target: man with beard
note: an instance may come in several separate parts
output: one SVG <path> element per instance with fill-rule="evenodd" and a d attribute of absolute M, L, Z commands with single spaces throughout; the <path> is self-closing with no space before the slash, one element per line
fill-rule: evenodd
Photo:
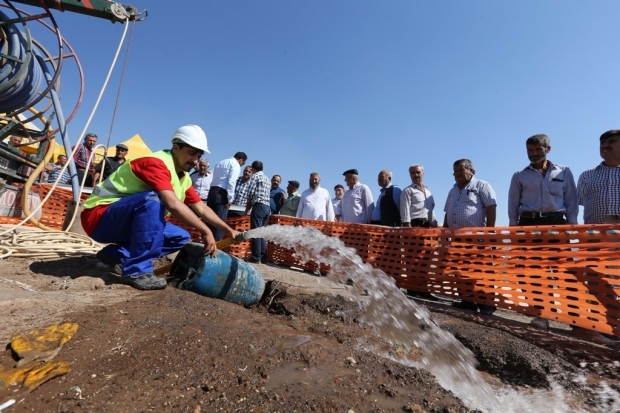
<path fill-rule="evenodd" d="M 306 190 L 302 193 L 297 212 L 296 217 L 316 220 L 329 221 L 335 221 L 335 216 L 333 206 L 328 190 L 320 187 L 321 176 L 316 172 L 311 172 L 309 180 L 309 184 L 310 188 Z"/>
<path fill-rule="evenodd" d="M 551 149 L 549 137 L 543 134 L 538 134 L 530 137 L 526 140 L 527 153 L 530 163 L 527 167 L 513 174 L 509 190 L 508 203 L 509 224 L 525 226 L 540 225 L 546 225 L 577 224 L 578 210 L 577 192 L 572 172 L 565 166 L 555 164 L 546 158 Z"/>
<path fill-rule="evenodd" d="M 193 187 L 189 172 L 204 152 L 208 152 L 206 135 L 198 125 L 186 125 L 176 130 L 172 138 L 172 148 L 133 159 L 122 164 L 116 172 L 96 187 L 85 202 L 81 217 L 82 225 L 86 233 L 97 242 L 109 244 L 97 253 L 97 258 L 116 272 L 121 272 L 124 280 L 135 288 L 143 290 L 164 289 L 167 284 L 165 279 L 157 277 L 153 272 L 152 260 L 181 249 L 191 238 L 187 231 L 167 221 L 165 217 L 169 213 L 188 226 L 200 232 L 204 246 L 204 254 L 214 256 L 216 252 L 216 244 L 212 232 L 204 222 L 216 226 L 230 237 L 235 237 L 238 233 L 220 220 L 214 212 L 204 204 Z"/>
<path fill-rule="evenodd" d="M 280 209 L 286 199 L 286 192 L 281 188 L 279 186 L 281 182 L 281 175 L 274 175 L 271 180 L 270 201 L 270 206 L 271 214 L 279 214 Z"/>

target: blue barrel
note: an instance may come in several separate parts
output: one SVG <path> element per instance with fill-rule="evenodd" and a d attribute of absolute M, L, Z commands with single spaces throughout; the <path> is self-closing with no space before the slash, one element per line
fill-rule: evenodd
<path fill-rule="evenodd" d="M 169 284 L 185 290 L 189 290 L 208 297 L 222 299 L 230 302 L 237 303 L 247 306 L 257 303 L 261 298 L 265 288 L 265 282 L 261 273 L 244 261 L 218 250 L 216 257 L 204 256 L 204 245 L 197 243 L 188 243 L 178 254 L 173 264 L 168 280 Z"/>

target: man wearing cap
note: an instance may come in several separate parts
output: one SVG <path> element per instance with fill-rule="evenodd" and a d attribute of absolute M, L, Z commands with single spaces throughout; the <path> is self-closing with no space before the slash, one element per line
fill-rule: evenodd
<path fill-rule="evenodd" d="M 301 218 L 325 221 L 335 221 L 335 215 L 330 195 L 328 190 L 320 187 L 321 176 L 316 172 L 311 172 L 309 179 L 309 188 L 302 193 L 296 216 Z"/>
<path fill-rule="evenodd" d="M 349 169 L 342 174 L 345 176 L 345 181 L 349 189 L 345 191 L 341 202 L 336 213 L 338 220 L 344 222 L 362 224 L 367 224 L 371 221 L 373 206 L 373 198 L 371 190 L 367 185 L 360 183 L 357 169 Z"/>
<path fill-rule="evenodd" d="M 116 146 L 116 153 L 114 157 L 107 157 L 102 161 L 95 167 L 95 172 L 93 178 L 94 185 L 95 184 L 99 183 L 99 180 L 102 174 L 103 175 L 102 180 L 106 179 L 122 165 L 126 160 L 125 158 L 128 152 L 128 147 L 122 143 L 117 145 Z M 103 168 L 103 174 L 101 173 Z"/>
<path fill-rule="evenodd" d="M 401 226 L 400 206 L 400 197 L 402 190 L 394 185 L 392 182 L 392 172 L 386 169 L 381 171 L 378 176 L 378 183 L 381 188 L 379 196 L 374 204 L 371 221 L 372 224 L 376 225 L 380 225 L 393 227 L 397 227 Z"/>
<path fill-rule="evenodd" d="M 221 220 L 225 220 L 230 207 L 234 198 L 236 183 L 240 173 L 240 169 L 245 163 L 247 159 L 247 155 L 243 152 L 237 152 L 233 157 L 225 159 L 216 164 L 213 171 L 213 176 L 207 199 L 207 204 L 217 215 Z M 216 241 L 222 240 L 222 234 L 217 226 L 210 226 Z"/>
<path fill-rule="evenodd" d="M 204 245 L 204 254 L 214 256 L 216 252 L 216 244 L 211 231 L 204 221 L 219 228 L 232 238 L 238 233 L 225 224 L 211 209 L 204 205 L 193 187 L 188 173 L 204 152 L 208 152 L 206 135 L 198 125 L 186 125 L 176 130 L 172 138 L 172 149 L 160 151 L 125 162 L 107 179 L 97 185 L 84 204 L 81 220 L 85 232 L 97 242 L 110 244 L 97 253 L 97 258 L 117 272 L 121 272 L 122 278 L 137 289 L 145 290 L 164 289 L 167 281 L 154 275 L 152 261 L 180 249 L 191 239 L 187 231 L 166 221 L 165 216 L 169 213 L 188 226 L 200 232 Z"/>
<path fill-rule="evenodd" d="M 530 136 L 526 141 L 526 149 L 530 164 L 525 168 L 514 173 L 510 185 L 508 201 L 509 226 L 519 225 L 523 226 L 546 225 L 577 224 L 578 210 L 578 204 L 576 188 L 572 172 L 568 167 L 555 164 L 546 158 L 551 149 L 549 136 L 542 134 Z"/>
<path fill-rule="evenodd" d="M 203 202 L 203 203 L 207 204 L 207 200 L 213 176 L 213 174 L 208 171 L 209 165 L 209 161 L 205 158 L 201 158 L 198 163 L 198 169 L 191 174 L 192 184 L 194 188 Z"/>
<path fill-rule="evenodd" d="M 285 215 L 295 217 L 297 212 L 300 199 L 300 195 L 298 191 L 300 184 L 299 182 L 294 180 L 288 181 L 287 190 L 288 196 L 280 209 L 280 215 Z"/>

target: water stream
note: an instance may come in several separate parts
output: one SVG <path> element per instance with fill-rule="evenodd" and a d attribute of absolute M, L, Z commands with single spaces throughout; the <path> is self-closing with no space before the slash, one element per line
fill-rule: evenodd
<path fill-rule="evenodd" d="M 409 350 L 415 347 L 421 349 L 424 355 L 422 367 L 434 375 L 441 386 L 455 394 L 468 408 L 490 413 L 522 413 L 609 412 L 609 402 L 598 401 L 599 409 L 582 410 L 571 403 L 563 388 L 557 384 L 550 390 L 531 390 L 523 392 L 510 388 L 497 389 L 487 383 L 475 367 L 477 363 L 473 354 L 453 336 L 439 327 L 432 319 L 428 311 L 407 298 L 396 285 L 394 280 L 382 271 L 364 263 L 353 248 L 348 248 L 336 237 L 330 237 L 311 227 L 300 227 L 273 225 L 248 231 L 247 235 L 252 238 L 260 237 L 288 248 L 294 248 L 300 260 L 325 264 L 331 267 L 327 277 L 334 281 L 345 282 L 349 279 L 353 281 L 352 293 L 359 296 L 368 292 L 368 299 L 360 302 L 365 311 L 363 322 L 373 328 L 385 341 Z M 609 392 L 599 396 L 609 400 Z M 614 396 L 618 401 L 617 392 Z"/>

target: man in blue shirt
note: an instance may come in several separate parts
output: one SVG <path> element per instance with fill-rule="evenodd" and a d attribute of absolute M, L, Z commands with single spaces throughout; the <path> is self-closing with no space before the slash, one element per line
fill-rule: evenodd
<path fill-rule="evenodd" d="M 279 186 L 281 182 L 281 177 L 278 175 L 274 175 L 271 180 L 270 202 L 270 206 L 271 214 L 279 214 L 280 209 L 284 203 L 286 199 L 286 192 L 281 188 Z"/>
<path fill-rule="evenodd" d="M 372 213 L 371 224 L 395 227 L 401 226 L 400 201 L 400 197 L 402 190 L 392 184 L 392 172 L 386 169 L 381 171 L 378 176 L 378 183 L 381 188 L 379 196 L 375 202 L 374 208 Z"/>

